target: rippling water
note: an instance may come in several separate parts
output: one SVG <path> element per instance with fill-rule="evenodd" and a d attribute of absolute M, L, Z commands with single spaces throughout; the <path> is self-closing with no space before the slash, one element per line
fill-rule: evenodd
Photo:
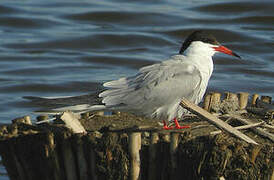
<path fill-rule="evenodd" d="M 132 3 L 125 1 L 92 1 L 84 0 L 80 1 L 56 0 L 45 1 L 37 0 L 17 0 L 9 1 L 1 1 L 0 9 L 0 122 L 5 123 L 18 116 L 29 114 L 37 108 L 24 100 L 21 96 L 57 96 L 85 94 L 100 89 L 102 82 L 133 74 L 142 66 L 161 61 L 178 52 L 181 43 L 188 34 L 196 29 L 206 29 L 216 36 L 218 40 L 242 56 L 242 60 L 237 59 L 223 55 L 218 55 L 214 58 L 215 64 L 215 71 L 209 85 L 209 89 L 221 91 L 244 91 L 274 96 L 274 1 L 227 1 L 213 0 L 209 1 L 197 0 L 180 1 L 173 0 L 165 2 L 149 0 Z"/>
<path fill-rule="evenodd" d="M 29 114 L 37 108 L 24 100 L 21 96 L 57 96 L 85 94 L 100 89 L 102 82 L 133 74 L 142 66 L 161 61 L 178 52 L 181 43 L 188 34 L 196 29 L 207 29 L 216 36 L 218 40 L 242 56 L 242 60 L 222 55 L 215 56 L 215 70 L 209 85 L 210 89 L 222 91 L 247 91 L 251 93 L 257 93 L 274 96 L 274 1 L 213 1 L 194 0 L 184 1 L 175 0 L 166 2 L 149 0 L 132 3 L 125 1 L 67 1 L 56 0 L 46 1 L 35 0 L 14 1 L 1 1 L 0 12 L 0 122 L 7 122 L 18 116 Z"/>

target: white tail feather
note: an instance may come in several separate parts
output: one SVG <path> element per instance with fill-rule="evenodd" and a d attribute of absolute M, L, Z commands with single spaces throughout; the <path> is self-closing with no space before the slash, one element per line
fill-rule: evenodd
<path fill-rule="evenodd" d="M 60 108 L 56 108 L 49 111 L 36 111 L 35 113 L 43 114 L 52 115 L 60 114 L 66 111 L 71 111 L 77 114 L 85 113 L 86 112 L 102 110 L 106 109 L 107 108 L 103 105 L 92 105 L 92 106 L 88 104 L 80 104 L 82 105 L 68 106 Z"/>
<path fill-rule="evenodd" d="M 60 108 L 53 109 L 53 111 L 69 111 L 67 110 L 72 111 L 93 111 L 102 110 L 106 108 L 104 105 L 92 105 L 92 106 L 88 104 L 80 104 L 82 105 L 68 106 Z"/>

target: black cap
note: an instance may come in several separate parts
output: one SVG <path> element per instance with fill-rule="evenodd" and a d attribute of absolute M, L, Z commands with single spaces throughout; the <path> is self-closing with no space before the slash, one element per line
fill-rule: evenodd
<path fill-rule="evenodd" d="M 216 45 L 220 45 L 219 43 L 214 36 L 204 31 L 200 30 L 196 31 L 193 32 L 193 33 L 189 35 L 182 45 L 182 46 L 179 53 L 182 54 L 189 46 L 193 41 L 200 41 L 211 44 Z"/>

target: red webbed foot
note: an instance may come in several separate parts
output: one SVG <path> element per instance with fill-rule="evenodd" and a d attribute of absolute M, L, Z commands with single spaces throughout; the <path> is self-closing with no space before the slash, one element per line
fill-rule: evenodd
<path fill-rule="evenodd" d="M 163 129 L 168 130 L 175 128 L 171 126 L 172 127 L 168 127 L 165 121 L 163 119 L 163 125 L 164 123 Z"/>
<path fill-rule="evenodd" d="M 180 124 L 179 124 L 177 119 L 175 118 L 174 117 L 175 129 L 183 129 L 192 127 L 188 125 L 184 126 L 180 126 Z"/>

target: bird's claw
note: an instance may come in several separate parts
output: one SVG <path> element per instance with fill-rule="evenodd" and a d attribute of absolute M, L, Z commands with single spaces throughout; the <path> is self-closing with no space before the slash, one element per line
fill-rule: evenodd
<path fill-rule="evenodd" d="M 175 128 L 171 126 L 172 127 L 168 127 L 165 121 L 163 121 L 164 127 L 163 125 L 163 129 L 168 130 Z"/>
<path fill-rule="evenodd" d="M 177 119 L 174 120 L 175 124 L 175 129 L 183 129 L 190 128 L 190 126 L 188 125 L 184 126 L 180 126 L 177 120 Z"/>
<path fill-rule="evenodd" d="M 192 127 L 188 125 L 182 126 L 180 126 L 177 120 L 178 119 L 174 119 L 175 127 L 171 126 L 170 127 L 168 126 L 167 125 L 165 121 L 163 121 L 164 126 L 163 127 L 164 130 L 179 129 L 184 129 Z"/>
<path fill-rule="evenodd" d="M 182 126 L 178 125 L 180 126 L 175 126 L 175 129 L 183 129 L 190 128 L 192 126 L 186 125 L 187 126 Z"/>

